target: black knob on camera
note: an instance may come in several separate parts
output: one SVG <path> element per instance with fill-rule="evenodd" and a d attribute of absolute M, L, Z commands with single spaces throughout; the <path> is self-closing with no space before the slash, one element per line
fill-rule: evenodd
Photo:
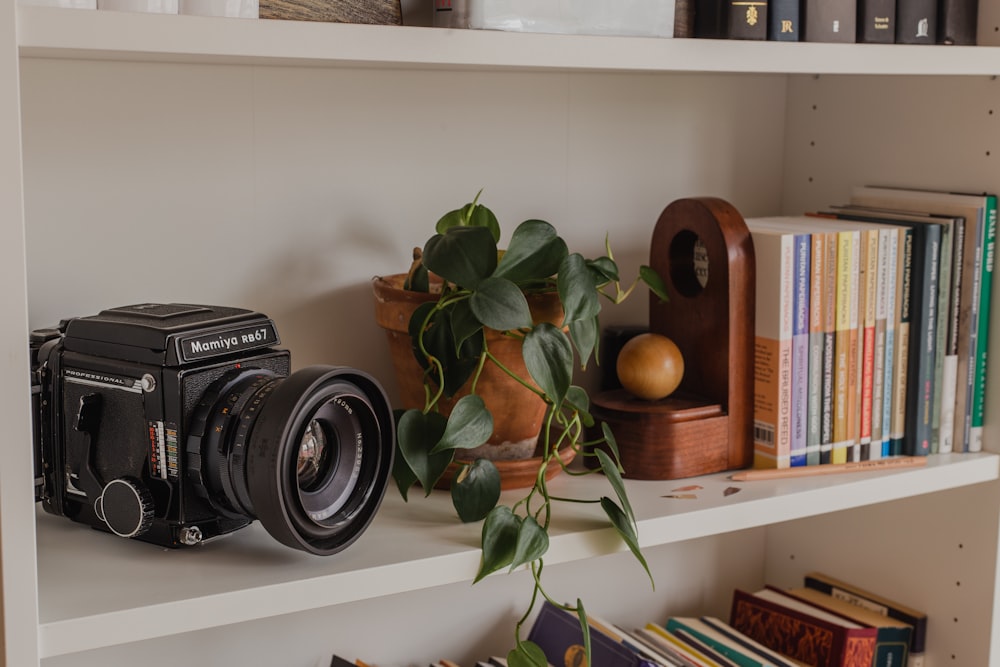
<path fill-rule="evenodd" d="M 148 531 L 152 524 L 154 516 L 154 502 L 151 494 L 139 480 L 127 477 L 113 480 L 105 485 L 101 495 L 95 503 L 95 510 L 98 516 L 112 532 L 121 537 L 130 538 L 137 537 Z"/>

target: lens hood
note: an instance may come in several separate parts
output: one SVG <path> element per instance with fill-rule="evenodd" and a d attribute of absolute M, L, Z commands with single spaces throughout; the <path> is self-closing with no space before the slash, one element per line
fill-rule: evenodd
<path fill-rule="evenodd" d="M 392 468 L 394 429 L 392 411 L 384 390 L 374 378 L 354 368 L 318 365 L 300 369 L 277 383 L 265 399 L 249 435 L 246 465 L 247 484 L 254 515 L 275 539 L 288 546 L 321 555 L 328 555 L 343 550 L 359 537 L 371 522 L 385 494 Z M 338 501 L 326 512 L 318 512 L 309 504 L 317 501 L 315 492 L 301 488 L 297 473 L 297 464 L 303 440 L 318 421 L 341 453 L 334 456 L 325 490 Z M 337 465 L 347 467 L 347 473 L 336 471 Z"/>

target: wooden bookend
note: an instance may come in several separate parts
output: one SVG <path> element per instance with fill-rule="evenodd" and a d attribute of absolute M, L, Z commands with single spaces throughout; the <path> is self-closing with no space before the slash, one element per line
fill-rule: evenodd
<path fill-rule="evenodd" d="M 626 476 L 638 479 L 677 479 L 750 466 L 753 453 L 753 352 L 755 297 L 755 264 L 751 236 L 741 215 L 731 204 L 717 198 L 690 198 L 674 201 L 662 212 L 653 231 L 649 263 L 667 283 L 668 303 L 651 294 L 649 330 L 670 337 L 681 351 L 686 368 L 678 391 L 664 399 L 651 401 L 635 398 L 623 389 L 601 392 L 593 398 L 592 413 L 597 420 L 608 422 L 617 442 Z"/>
<path fill-rule="evenodd" d="M 259 18 L 270 19 L 396 25 L 402 24 L 400 0 L 259 0 Z"/>

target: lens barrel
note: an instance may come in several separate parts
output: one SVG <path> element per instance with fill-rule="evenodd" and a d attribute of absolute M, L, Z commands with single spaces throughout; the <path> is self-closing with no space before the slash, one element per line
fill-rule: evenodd
<path fill-rule="evenodd" d="M 392 469 L 394 423 L 388 399 L 379 383 L 366 373 L 348 367 L 310 366 L 283 377 L 262 369 L 237 369 L 216 381 L 205 396 L 193 419 L 188 459 L 199 462 L 192 476 L 199 481 L 203 494 L 221 515 L 258 518 L 267 531 L 283 545 L 326 556 L 346 548 L 364 532 L 381 504 Z"/>

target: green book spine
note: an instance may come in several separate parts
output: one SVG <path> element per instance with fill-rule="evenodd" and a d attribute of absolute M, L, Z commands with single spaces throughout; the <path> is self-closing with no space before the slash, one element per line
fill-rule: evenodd
<path fill-rule="evenodd" d="M 973 388 L 973 397 L 970 435 L 969 442 L 969 451 L 982 451 L 982 443 L 986 381 L 987 352 L 989 329 L 991 289 L 997 226 L 997 197 L 989 194 L 986 198 L 986 228 L 982 262 L 979 317 L 976 343 L 975 376 Z"/>
<path fill-rule="evenodd" d="M 675 618 L 670 618 L 666 625 L 667 630 L 675 633 L 679 631 L 689 634 L 697 640 L 718 652 L 725 658 L 741 667 L 763 667 L 763 663 L 750 657 L 722 642 Z"/>

